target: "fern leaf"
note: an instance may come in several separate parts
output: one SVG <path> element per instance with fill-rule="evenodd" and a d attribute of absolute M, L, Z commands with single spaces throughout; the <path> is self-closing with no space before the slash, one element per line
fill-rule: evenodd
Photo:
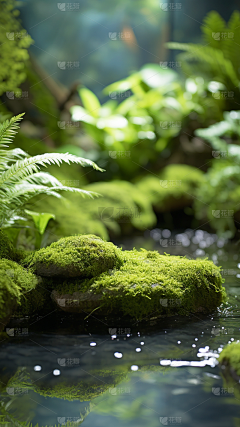
<path fill-rule="evenodd" d="M 2 174 L 0 178 L 0 186 L 6 185 L 8 183 L 13 183 L 18 181 L 34 173 L 38 172 L 41 166 L 46 167 L 52 164 L 57 164 L 59 167 L 62 162 L 69 163 L 74 163 L 78 164 L 82 166 L 92 166 L 95 170 L 103 171 L 103 169 L 99 168 L 95 163 L 87 159 L 81 158 L 68 153 L 47 153 L 45 154 L 36 156 L 25 159 L 21 161 L 18 161 Z"/>
<path fill-rule="evenodd" d="M 16 116 L 0 125 L 0 227 L 6 227 L 23 218 L 18 215 L 24 212 L 24 207 L 32 202 L 32 199 L 39 195 L 50 196 L 61 198 L 60 191 L 67 191 L 79 193 L 84 197 L 97 197 L 99 194 L 78 188 L 65 186 L 59 180 L 48 173 L 40 171 L 40 168 L 55 164 L 59 166 L 64 162 L 69 164 L 74 163 L 84 166 L 90 166 L 99 171 L 104 171 L 90 160 L 75 156 L 68 153 L 48 153 L 31 157 L 25 152 L 18 148 L 11 150 L 5 150 L 11 142 L 19 127 L 19 123 L 22 118 L 23 114 Z"/>
<path fill-rule="evenodd" d="M 185 44 L 172 42 L 166 44 L 170 49 L 177 49 L 186 51 L 189 55 L 188 58 L 194 60 L 198 62 L 204 62 L 211 65 L 215 79 L 220 81 L 225 84 L 227 75 L 229 82 L 230 80 L 234 86 L 239 87 L 240 83 L 239 79 L 230 60 L 226 59 L 222 51 L 208 46 L 197 45 L 193 44 Z"/>
<path fill-rule="evenodd" d="M 223 18 L 221 17 L 219 13 L 215 11 L 211 11 L 204 19 L 201 28 L 204 37 L 204 41 L 213 48 L 222 50 L 225 42 L 225 38 L 222 35 L 227 33 L 227 25 Z"/>
<path fill-rule="evenodd" d="M 10 120 L 6 120 L 3 124 L 0 124 L 0 148 L 4 147 L 8 147 L 8 144 L 12 143 L 12 140 L 17 132 L 17 130 L 19 127 L 19 123 L 22 119 L 25 113 L 23 113 L 11 118 Z"/>

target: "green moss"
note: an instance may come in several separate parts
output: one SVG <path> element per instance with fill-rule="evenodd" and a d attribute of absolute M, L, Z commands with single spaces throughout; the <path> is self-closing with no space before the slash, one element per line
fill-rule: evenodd
<path fill-rule="evenodd" d="M 73 236 L 61 239 L 57 242 L 52 243 L 49 247 L 41 249 L 25 260 L 25 265 L 26 265 L 39 275 L 43 276 L 88 277 L 96 276 L 107 270 L 120 267 L 123 263 L 121 250 L 109 242 L 105 242 L 97 236 L 92 235 L 80 236 Z"/>
<path fill-rule="evenodd" d="M 225 347 L 220 354 L 219 359 L 219 363 L 233 369 L 238 376 L 240 377 L 240 343 L 238 342 L 233 342 Z"/>
<path fill-rule="evenodd" d="M 42 282 L 39 277 L 38 283 L 35 288 L 34 288 L 28 292 L 21 295 L 20 303 L 14 313 L 14 317 L 18 317 L 29 316 L 37 313 L 38 315 L 41 310 L 50 311 L 52 307 L 52 302 L 50 298 L 50 293 L 46 286 Z"/>
<path fill-rule="evenodd" d="M 161 255 L 157 252 L 143 250 L 123 251 L 124 265 L 118 269 L 103 273 L 99 276 L 88 280 L 69 280 L 51 283 L 58 295 L 74 294 L 74 299 L 84 293 L 87 297 L 80 302 L 79 308 L 90 312 L 92 308 L 90 303 L 94 295 L 101 295 L 97 305 L 102 309 L 97 313 L 122 313 L 140 319 L 152 313 L 156 316 L 160 315 L 187 314 L 198 311 L 209 312 L 221 305 L 225 298 L 225 290 L 222 286 L 223 280 L 220 273 L 220 268 L 215 266 L 210 260 L 190 260 L 184 257 Z"/>
<path fill-rule="evenodd" d="M 229 238 L 233 237 L 237 231 L 236 226 L 239 222 L 240 218 L 239 203 L 240 192 L 239 167 L 235 164 L 235 160 L 227 159 L 218 159 L 217 161 L 213 161 L 211 167 L 205 175 L 202 185 L 198 189 L 196 193 L 196 198 L 194 202 L 194 209 L 196 218 L 210 223 L 211 227 L 217 231 L 219 235 Z"/>
<path fill-rule="evenodd" d="M 21 299 L 26 293 L 32 291 L 30 290 L 36 287 L 37 281 L 36 277 L 33 274 L 22 267 L 15 262 L 5 259 L 1 259 L 0 262 L 0 315 L 2 319 L 11 315 L 12 309 L 15 309 L 16 305 L 21 303 Z"/>
<path fill-rule="evenodd" d="M 0 332 L 0 344 L 5 341 L 9 339 L 9 335 L 5 332 Z M 0 384 L 0 394 L 1 392 L 1 388 L 2 388 Z"/>
<path fill-rule="evenodd" d="M 84 212 L 95 221 L 100 222 L 109 231 L 112 236 L 120 235 L 122 233 L 126 234 L 131 233 L 133 229 L 144 230 L 155 225 L 156 221 L 155 215 L 150 204 L 144 195 L 138 190 L 137 186 L 126 181 L 112 181 L 103 183 L 97 182 L 89 185 L 84 188 L 86 190 L 93 191 L 99 193 L 101 197 L 94 199 L 89 199 L 79 200 L 76 195 L 71 196 L 71 199 L 78 208 L 80 212 Z"/>
<path fill-rule="evenodd" d="M 149 175 L 138 182 L 137 187 L 141 192 L 153 206 L 155 211 L 162 212 L 166 212 L 177 209 L 181 209 L 191 204 L 194 200 L 196 189 L 199 187 L 203 180 L 203 172 L 196 168 L 186 165 L 173 164 L 164 168 L 158 176 Z"/>
<path fill-rule="evenodd" d="M 0 95 L 9 91 L 13 92 L 18 91 L 20 84 L 26 79 L 25 64 L 29 57 L 29 55 L 27 50 L 33 41 L 26 31 L 22 29 L 21 25 L 18 18 L 19 12 L 16 8 L 16 2 L 13 0 L 3 1 L 5 0 L 0 0 L 0 8 L 1 12 L 0 17 L 0 34 L 1 56 L 1 65 L 0 88 Z"/>
<path fill-rule="evenodd" d="M 0 259 L 3 258 L 11 260 L 14 260 L 15 258 L 15 250 L 12 243 L 11 242 L 7 235 L 1 230 L 0 231 Z"/>
<path fill-rule="evenodd" d="M 56 218 L 48 227 L 49 233 L 47 243 L 49 244 L 63 237 L 66 237 L 70 235 L 81 234 L 93 234 L 98 236 L 105 240 L 109 239 L 108 233 L 106 228 L 102 222 L 92 217 L 87 210 L 80 206 L 84 203 L 84 201 L 79 194 L 78 196 L 75 196 L 74 203 L 70 200 L 66 198 L 58 199 L 50 197 L 44 200 L 44 206 L 42 201 L 38 201 L 33 209 L 40 212 L 44 211 L 53 213 Z"/>
<path fill-rule="evenodd" d="M 32 380 L 30 371 L 26 368 L 19 368 L 13 376 L 8 382 L 6 387 L 14 387 L 23 389 L 32 390 L 42 396 L 62 399 L 70 401 L 78 400 L 83 401 L 89 401 L 115 386 L 122 381 L 126 379 L 128 371 L 128 366 L 123 370 L 112 370 L 108 369 L 102 370 L 91 370 L 90 375 L 86 378 L 82 379 L 76 378 L 69 380 L 63 372 L 63 377 L 54 378 L 46 380 L 40 378 L 37 382 Z"/>

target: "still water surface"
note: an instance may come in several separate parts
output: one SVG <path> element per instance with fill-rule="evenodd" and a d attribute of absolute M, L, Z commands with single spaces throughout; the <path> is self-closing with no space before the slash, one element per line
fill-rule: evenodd
<path fill-rule="evenodd" d="M 233 427 L 240 426 L 240 384 L 234 380 L 230 383 L 224 382 L 224 371 L 219 368 L 217 360 L 223 346 L 232 341 L 240 340 L 240 261 L 238 243 L 225 241 L 205 232 L 188 230 L 178 234 L 156 229 L 150 235 L 117 243 L 127 249 L 143 247 L 173 254 L 185 255 L 191 258 L 207 256 L 223 268 L 226 289 L 229 297 L 228 303 L 210 315 L 193 315 L 187 318 L 179 317 L 158 320 L 153 318 L 140 323 L 124 319 L 111 320 L 98 319 L 97 315 L 84 321 L 82 318 L 62 317 L 53 313 L 43 319 L 26 320 L 22 323 L 12 320 L 13 333 L 9 340 L 3 341 L 0 350 L 0 384 L 2 411 L 3 416 L 0 420 L 0 426 L 22 426 L 28 424 L 51 427 L 56 425 L 63 426 L 105 427 L 122 427 L 176 425 L 180 426 Z"/>

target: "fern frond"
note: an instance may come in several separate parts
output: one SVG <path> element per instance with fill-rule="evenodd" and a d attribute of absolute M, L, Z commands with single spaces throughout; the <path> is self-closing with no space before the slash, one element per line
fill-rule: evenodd
<path fill-rule="evenodd" d="M 227 38 L 223 47 L 223 51 L 226 58 L 227 58 L 231 61 L 233 65 L 235 70 L 237 70 L 239 76 L 240 60 L 239 50 L 240 42 L 240 15 L 239 11 L 234 11 L 228 23 L 228 33 L 232 34 L 234 38 Z"/>
<path fill-rule="evenodd" d="M 28 176 L 39 171 L 40 166 L 47 167 L 48 165 L 55 164 L 59 166 L 64 162 L 69 164 L 74 163 L 78 164 L 82 166 L 92 166 L 95 170 L 103 171 L 103 169 L 99 168 L 95 163 L 87 159 L 82 158 L 68 153 L 47 153 L 40 155 L 36 156 L 24 159 L 25 160 L 18 161 L 2 174 L 0 178 L 0 186 L 3 187 L 9 183 L 13 183 L 23 179 Z"/>
<path fill-rule="evenodd" d="M 0 125 L 0 227 L 6 227 L 14 224 L 17 220 L 25 218 L 18 215 L 22 212 L 24 216 L 24 207 L 32 202 L 32 199 L 39 195 L 52 196 L 62 198 L 60 191 L 68 191 L 78 193 L 82 196 L 91 198 L 99 196 L 99 194 L 78 188 L 65 186 L 59 180 L 48 173 L 40 171 L 40 167 L 47 167 L 53 164 L 60 166 L 64 162 L 68 164 L 73 163 L 83 166 L 90 166 L 99 171 L 104 171 L 90 160 L 75 156 L 68 153 L 48 153 L 31 157 L 25 152 L 18 148 L 11 150 L 3 149 L 8 147 L 17 131 L 19 122 L 22 119 L 23 113 L 7 121 Z"/>
<path fill-rule="evenodd" d="M 34 184 L 44 184 L 53 186 L 58 187 L 62 187 L 63 185 L 60 181 L 49 173 L 47 172 L 38 172 L 25 177 L 25 179 L 24 180 L 29 183 Z"/>
<path fill-rule="evenodd" d="M 219 13 L 215 11 L 211 11 L 204 19 L 201 28 L 205 42 L 213 48 L 223 50 L 223 47 L 226 39 L 221 36 L 223 34 L 227 33 L 227 25 L 223 18 L 221 17 Z"/>
<path fill-rule="evenodd" d="M 19 123 L 22 119 L 25 113 L 23 113 L 11 118 L 10 120 L 6 120 L 4 123 L 0 124 L 0 148 L 7 147 L 12 141 L 19 127 Z"/>
<path fill-rule="evenodd" d="M 28 154 L 19 148 L 16 148 L 12 150 L 0 150 L 0 171 L 2 171 L 10 167 L 12 165 L 10 164 L 14 162 L 17 160 L 21 160 L 27 157 L 29 157 Z"/>
<path fill-rule="evenodd" d="M 211 65 L 213 73 L 215 74 L 215 78 L 220 77 L 219 80 L 224 84 L 226 80 L 225 75 L 236 87 L 240 87 L 240 82 L 238 77 L 230 60 L 224 57 L 223 51 L 207 46 L 203 46 L 199 44 L 186 44 L 171 42 L 166 45 L 171 49 L 176 49 L 183 50 L 188 52 L 188 59 L 193 60 L 199 62 L 204 62 Z"/>

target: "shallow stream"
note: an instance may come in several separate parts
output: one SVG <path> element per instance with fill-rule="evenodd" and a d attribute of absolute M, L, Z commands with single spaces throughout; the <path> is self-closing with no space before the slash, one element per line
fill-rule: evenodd
<path fill-rule="evenodd" d="M 240 340 L 240 268 L 239 243 L 227 242 L 207 232 L 187 230 L 172 234 L 167 230 L 156 229 L 145 236 L 114 242 L 125 249 L 138 248 L 155 249 L 162 253 L 185 255 L 190 258 L 207 257 L 223 268 L 226 289 L 229 297 L 228 303 L 210 315 L 192 315 L 188 318 L 174 317 L 158 320 L 153 316 L 140 323 L 124 319 L 110 320 L 98 318 L 97 313 L 87 319 L 51 313 L 43 318 L 25 319 L 21 321 L 13 319 L 7 330 L 9 338 L 0 344 L 0 382 L 2 413 L 0 426 L 20 426 L 28 424 L 51 427 L 56 425 L 94 427 L 133 427 L 143 426 L 156 427 L 166 425 L 220 427 L 240 427 L 240 385 L 237 381 L 225 382 L 223 369 L 219 367 L 217 360 L 223 346 L 232 341 Z"/>

